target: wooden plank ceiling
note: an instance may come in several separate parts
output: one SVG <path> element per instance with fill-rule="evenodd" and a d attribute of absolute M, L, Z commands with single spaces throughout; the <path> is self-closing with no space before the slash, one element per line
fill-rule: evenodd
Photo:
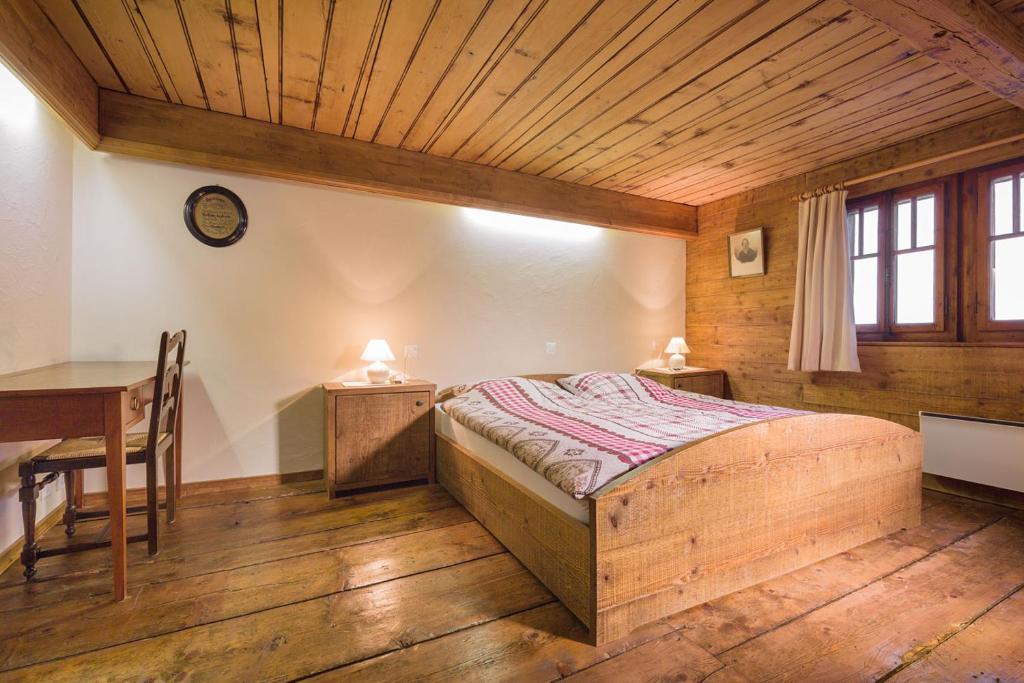
<path fill-rule="evenodd" d="M 676 202 L 699 204 L 1009 108 L 1013 106 L 922 53 L 840 0 L 37 0 L 40 6 L 102 88 L 565 181 Z M 1024 0 L 1002 0 L 992 3 L 1013 22 L 1024 26 Z"/>

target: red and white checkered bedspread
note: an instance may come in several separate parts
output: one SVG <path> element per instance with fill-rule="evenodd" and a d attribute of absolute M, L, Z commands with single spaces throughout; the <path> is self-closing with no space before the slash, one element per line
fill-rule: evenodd
<path fill-rule="evenodd" d="M 799 414 L 794 410 L 734 402 L 686 392 L 672 391 L 646 378 L 608 373 L 586 373 L 605 376 L 604 381 L 620 384 L 612 394 L 592 399 L 584 388 L 580 396 L 551 383 L 519 378 L 508 378 L 484 381 L 443 404 L 444 410 L 455 420 L 502 447 L 571 496 L 581 499 L 624 473 L 679 446 L 740 425 Z M 589 384 L 603 381 L 596 376 Z"/>

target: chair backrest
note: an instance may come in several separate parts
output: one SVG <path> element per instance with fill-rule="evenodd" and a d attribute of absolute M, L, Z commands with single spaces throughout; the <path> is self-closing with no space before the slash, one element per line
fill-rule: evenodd
<path fill-rule="evenodd" d="M 182 330 L 172 335 L 165 331 L 161 334 L 154 394 L 151 410 L 149 433 L 149 444 L 156 444 L 160 433 L 173 431 L 177 420 L 180 401 L 182 378 L 185 356 L 186 331 Z"/>

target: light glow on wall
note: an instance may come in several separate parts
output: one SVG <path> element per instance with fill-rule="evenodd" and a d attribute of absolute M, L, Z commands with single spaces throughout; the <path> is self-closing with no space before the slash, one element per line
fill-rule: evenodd
<path fill-rule="evenodd" d="M 468 219 L 475 224 L 494 229 L 522 235 L 528 235 L 570 241 L 585 241 L 595 239 L 600 233 L 600 229 L 592 226 L 554 220 L 473 208 L 461 208 Z"/>
<path fill-rule="evenodd" d="M 35 121 L 37 102 L 35 96 L 21 81 L 2 64 L 0 64 L 0 125 L 21 129 L 29 126 Z"/>

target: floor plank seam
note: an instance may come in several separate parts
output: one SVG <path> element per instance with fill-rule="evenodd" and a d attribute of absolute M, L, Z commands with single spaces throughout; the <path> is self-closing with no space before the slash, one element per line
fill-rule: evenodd
<path fill-rule="evenodd" d="M 718 652 L 711 652 L 714 656 L 718 657 L 777 630 L 844 598 L 888 577 L 929 558 L 933 555 L 1007 518 L 999 517 L 994 520 L 984 524 L 953 539 L 947 543 L 937 547 L 921 556 L 867 582 L 842 593 L 808 610 L 783 621 L 760 633 Z M 678 630 L 686 627 L 680 626 Z"/>
<path fill-rule="evenodd" d="M 291 560 L 327 552 L 352 548 L 383 541 L 436 531 L 466 524 L 479 524 L 474 520 L 469 520 L 401 533 L 392 534 L 385 537 L 343 545 L 323 548 L 286 556 L 220 569 L 153 581 L 138 581 L 134 584 L 140 587 L 140 596 L 142 590 L 148 587 L 207 576 L 211 576 L 221 573 L 241 570 L 281 561 Z M 0 615 L 8 615 L 37 608 L 37 606 L 21 606 L 17 607 L 0 609 Z M 79 596 L 65 596 L 69 599 L 86 599 L 107 594 L 106 588 Z M 97 576 L 103 574 L 103 569 L 92 575 Z M 55 579 L 45 579 L 50 582 Z M 503 550 L 495 554 L 502 554 Z"/>
<path fill-rule="evenodd" d="M 336 666 L 323 669 L 294 678 L 288 679 L 289 683 L 307 680 L 326 673 L 357 665 L 363 662 L 370 661 L 451 636 L 466 631 L 485 626 L 489 624 L 518 616 L 534 610 L 537 610 L 557 602 L 553 597 L 551 600 L 500 616 L 475 623 L 407 645 L 396 647 L 371 656 L 358 659 Z"/>
<path fill-rule="evenodd" d="M 0 668 L 0 673 L 13 672 L 33 667 L 136 643 L 159 639 L 164 637 L 262 613 L 327 598 L 331 596 L 364 589 L 374 586 L 447 569 L 506 554 L 508 550 L 504 550 L 438 567 L 414 572 L 396 577 L 308 597 L 295 601 L 218 619 L 214 619 L 202 623 L 175 629 L 168 632 L 131 639 L 49 659 L 9 668 Z"/>
<path fill-rule="evenodd" d="M 226 550 L 233 550 L 250 546 L 276 542 L 322 533 L 361 526 L 361 525 L 397 519 L 404 517 L 444 510 L 459 505 L 454 502 L 438 508 L 431 508 L 411 513 L 377 518 L 361 522 L 288 535 L 268 538 L 225 548 L 219 548 L 210 552 L 222 552 Z M 40 578 L 33 579 L 33 583 L 42 584 L 52 581 L 71 577 L 97 575 L 110 570 L 109 566 L 88 570 L 82 570 Z M 190 559 L 194 556 L 162 556 L 158 554 L 135 564 L 129 564 L 129 570 L 133 567 L 149 566 L 165 562 Z M 22 579 L 5 583 L 0 583 L 0 591 L 14 589 L 26 585 Z M 86 551 L 92 553 L 105 550 L 101 548 L 96 550 Z"/>
<path fill-rule="evenodd" d="M 696 679 L 693 683 L 700 683 L 727 666 L 707 649 L 691 640 L 678 628 L 672 627 L 669 621 L 664 621 L 666 625 L 670 627 L 669 633 L 655 635 L 648 639 L 634 644 L 629 648 L 613 656 L 609 656 L 564 675 L 560 675 L 556 678 L 550 679 L 547 683 L 553 683 L 561 681 L 623 656 L 633 652 L 633 651 L 650 643 L 667 637 L 676 633 L 693 646 L 702 650 L 719 662 L 720 666 L 700 679 Z"/>
<path fill-rule="evenodd" d="M 916 663 L 925 659 L 935 650 L 944 643 L 950 640 L 966 630 L 987 613 L 1024 588 L 1024 583 L 1020 583 L 995 601 L 965 621 L 957 623 L 948 631 L 927 642 L 912 649 L 903 655 L 901 663 L 877 679 L 875 683 L 881 683 L 888 680 L 903 670 Z"/>

